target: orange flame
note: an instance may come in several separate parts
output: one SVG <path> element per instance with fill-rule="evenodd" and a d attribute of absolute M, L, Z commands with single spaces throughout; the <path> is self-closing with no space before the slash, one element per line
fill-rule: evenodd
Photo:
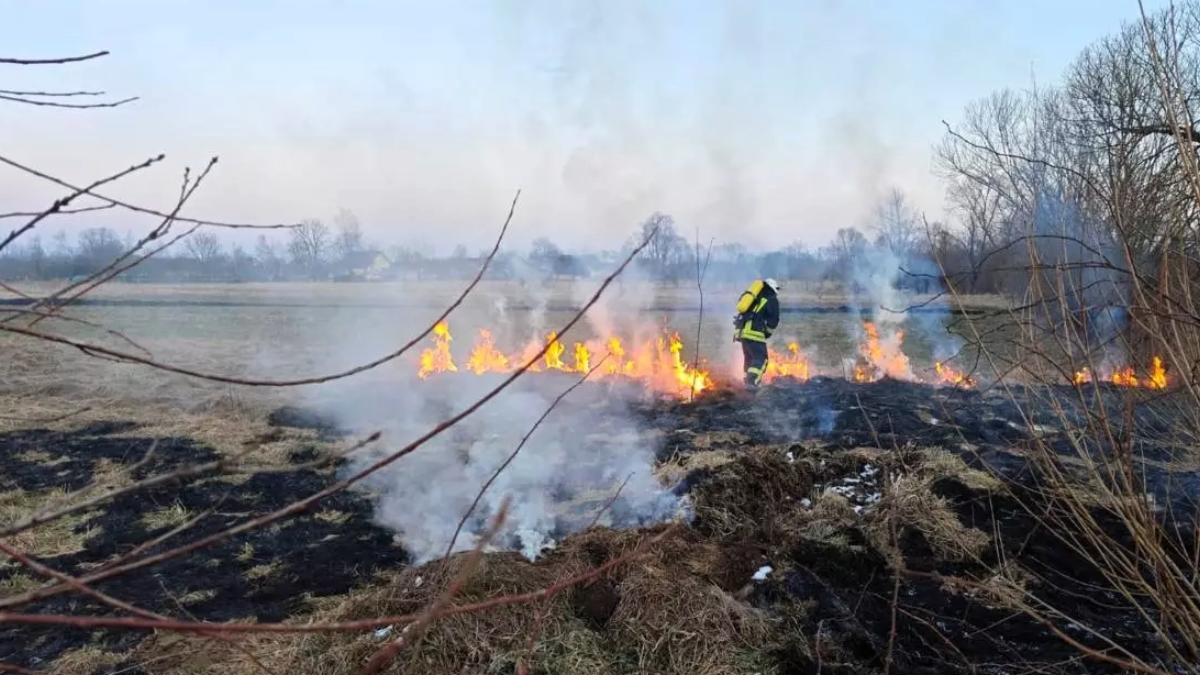
<path fill-rule="evenodd" d="M 863 322 L 865 336 L 859 347 L 859 357 L 854 369 L 853 380 L 860 382 L 870 382 L 886 377 L 911 380 L 917 379 L 913 375 L 908 357 L 901 350 L 904 334 L 903 330 L 896 330 L 881 341 L 876 325 L 872 322 Z"/>
<path fill-rule="evenodd" d="M 491 332 L 483 329 L 465 361 L 465 369 L 476 375 L 488 373 L 510 373 L 520 365 L 527 362 L 545 346 L 545 353 L 528 368 L 530 372 L 559 371 L 584 375 L 600 364 L 591 375 L 592 379 L 624 378 L 638 382 L 656 392 L 674 394 L 699 393 L 715 388 L 714 379 L 703 364 L 692 365 L 685 356 L 683 343 L 677 333 L 663 332 L 655 338 L 634 346 L 629 345 L 618 336 L 573 343 L 570 350 L 553 331 L 542 341 L 534 341 L 511 355 L 498 350 Z M 874 322 L 863 322 L 863 333 L 852 375 L 854 382 L 873 382 L 885 377 L 920 382 L 902 348 L 904 332 L 896 329 L 883 338 Z M 818 371 L 797 343 L 791 342 L 783 352 L 770 349 L 763 378 L 767 383 L 784 377 L 806 382 Z M 451 350 L 452 335 L 445 321 L 435 326 L 432 332 L 433 345 L 420 354 L 417 375 L 424 380 L 435 373 L 459 371 Z M 1139 376 L 1131 366 L 1113 370 L 1100 379 L 1119 386 L 1165 389 L 1169 382 L 1162 358 L 1154 356 L 1148 373 Z M 977 380 L 942 362 L 935 362 L 932 383 L 967 388 L 977 386 Z M 1076 385 L 1092 381 L 1094 375 L 1084 367 L 1072 377 Z"/>
<path fill-rule="evenodd" d="M 543 343 L 532 342 L 520 352 L 520 356 L 508 356 L 497 349 L 491 331 L 481 329 L 475 344 L 467 358 L 467 370 L 476 375 L 487 373 L 509 373 L 530 360 L 545 344 L 546 350 L 541 359 L 530 366 L 529 371 L 542 372 L 549 370 L 580 374 L 588 373 L 601 356 L 605 362 L 591 374 L 594 379 L 622 377 L 638 381 L 659 392 L 668 393 L 693 391 L 697 393 L 713 388 L 712 376 L 701 367 L 694 368 L 683 357 L 683 342 L 677 334 L 665 334 L 632 350 L 627 350 L 620 337 L 611 337 L 603 341 L 577 342 L 573 344 L 570 360 L 566 359 L 567 347 L 554 332 L 549 333 Z M 443 321 L 434 328 L 434 346 L 421 352 L 418 376 L 424 379 L 434 373 L 459 371 L 450 352 L 451 333 Z"/>
<path fill-rule="evenodd" d="M 787 345 L 787 354 L 782 354 L 772 350 L 768 351 L 768 362 L 762 379 L 767 382 L 783 377 L 789 377 L 801 381 L 806 381 L 811 377 L 812 365 L 807 356 L 801 352 L 798 343 L 792 342 Z"/>
<path fill-rule="evenodd" d="M 469 357 L 467 368 L 473 373 L 477 375 L 493 370 L 506 370 L 510 367 L 508 357 L 496 349 L 490 330 L 482 329 L 480 333 L 480 337 Z"/>
<path fill-rule="evenodd" d="M 1107 381 L 1119 386 L 1155 389 L 1165 389 L 1168 385 L 1168 378 L 1162 358 L 1156 355 L 1152 359 L 1151 368 L 1145 377 L 1139 377 L 1133 367 L 1129 366 L 1112 371 L 1109 375 L 1100 377 L 1101 381 Z M 1092 382 L 1094 378 L 1090 369 L 1085 366 L 1073 374 L 1072 382 L 1077 385 Z"/>
<path fill-rule="evenodd" d="M 935 372 L 938 378 L 938 384 L 952 385 L 967 388 L 974 387 L 976 383 L 975 379 L 958 371 L 952 367 L 942 362 L 935 362 Z"/>
<path fill-rule="evenodd" d="M 424 380 L 432 373 L 446 371 L 456 372 L 457 368 L 452 358 L 449 345 L 452 338 L 446 321 L 441 321 L 433 327 L 433 333 L 435 344 L 433 348 L 424 350 L 420 357 L 420 368 L 417 375 Z"/>

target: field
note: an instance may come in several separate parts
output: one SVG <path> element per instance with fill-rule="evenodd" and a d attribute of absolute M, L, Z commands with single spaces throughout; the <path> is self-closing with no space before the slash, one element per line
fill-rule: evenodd
<path fill-rule="evenodd" d="M 262 377 L 298 377 L 326 372 L 341 364 L 384 353 L 425 329 L 461 291 L 464 283 L 405 283 L 367 284 L 274 284 L 167 286 L 110 284 L 88 296 L 92 304 L 73 310 L 70 316 L 102 324 L 157 354 L 169 355 L 172 361 L 226 374 L 253 372 Z M 741 287 L 707 287 L 702 323 L 696 288 L 617 283 L 608 289 L 586 319 L 561 338 L 567 343 L 616 333 L 628 342 L 652 339 L 661 325 L 681 334 L 690 361 L 699 338 L 699 356 L 722 366 L 741 359 L 729 339 L 729 314 Z M 567 323 L 594 292 L 596 284 L 555 283 L 545 288 L 486 281 L 449 318 L 456 351 L 467 352 L 481 327 L 494 331 L 497 344 L 515 350 Z M 849 312 L 854 300 L 840 293 L 797 289 L 785 291 L 783 320 L 774 341 L 780 349 L 794 341 L 819 367 L 839 371 L 845 358 L 856 355 L 861 320 Z M 949 304 L 944 299 L 901 322 L 905 332 L 904 350 L 919 368 L 931 367 L 935 340 L 956 351 L 960 344 L 946 338 L 945 327 L 969 333 L 962 319 L 951 316 L 950 305 L 976 311 L 997 311 L 1004 306 L 996 297 L 976 297 Z M 100 338 L 124 348 L 119 338 L 76 324 L 59 324 L 55 328 L 68 334 Z M 896 299 L 897 309 L 930 302 L 932 298 L 916 296 Z M 37 296 L 42 289 L 29 285 L 21 291 Z M 871 300 L 859 300 L 864 307 L 871 307 Z"/>
<path fill-rule="evenodd" d="M 988 334 L 987 348 L 1002 354 L 1013 335 L 996 298 L 971 298 L 904 317 L 904 351 L 920 379 L 849 382 L 846 360 L 858 352 L 862 319 L 852 298 L 808 289 L 786 290 L 777 350 L 795 340 L 815 367 L 807 381 L 778 378 L 754 398 L 729 385 L 740 363 L 729 337 L 729 308 L 741 288 L 706 288 L 702 324 L 696 289 L 615 285 L 564 343 L 619 335 L 630 346 L 652 339 L 664 327 L 681 335 L 689 361 L 697 350 L 715 385 L 698 396 L 651 396 L 625 382 L 589 383 L 570 394 L 534 436 L 529 431 L 578 374 L 532 372 L 464 422 L 350 490 L 334 492 L 263 526 L 241 527 L 324 491 L 466 407 L 504 376 L 467 372 L 466 354 L 483 327 L 510 353 L 570 320 L 595 286 L 489 284 L 448 317 L 458 371 L 417 378 L 422 340 L 410 354 L 350 378 L 301 386 L 217 382 L 111 360 L 15 334 L 0 338 L 0 540 L 36 563 L 0 562 L 0 611 L 85 618 L 72 627 L 12 620 L 0 624 L 0 664 L 55 673 L 356 673 L 382 648 L 415 626 L 388 672 L 493 673 L 1089 672 L 1118 667 L 1079 654 L 1099 650 L 1171 666 L 1142 607 L 1059 535 L 1067 526 L 1029 479 L 1056 470 L 1066 486 L 1115 446 L 1078 440 L 1098 414 L 1126 415 L 1143 487 L 1177 519 L 1194 510 L 1200 479 L 1192 452 L 1168 441 L 1173 401 L 1128 388 L 1099 385 L 1093 407 L 1074 405 L 1071 386 L 992 389 L 929 386 L 932 363 L 963 344 L 947 331 Z M 39 329 L 229 380 L 298 380 L 332 374 L 390 352 L 427 327 L 460 289 L 455 283 L 154 287 L 113 284 Z M 229 633 L 181 632 L 122 624 L 120 619 L 224 622 Z M 458 520 L 513 448 L 524 448 L 471 517 Z M 97 499 L 42 526 L 26 527 L 30 514 Z M 262 632 L 254 626 L 314 622 L 330 630 Z M 1096 515 L 1092 536 L 1127 543 L 1106 518 Z M 212 544 L 175 556 L 173 549 L 208 538 Z M 70 586 L 61 574 L 88 581 L 92 594 Z M 157 476 L 170 478 L 136 491 L 129 486 Z M 1108 508 L 1101 489 L 1086 507 Z M 360 448 L 356 443 L 375 430 L 383 437 Z M 453 556 L 441 560 L 459 524 Z M 426 625 L 431 602 L 443 611 Z M 974 347 L 953 362 L 972 362 Z"/>

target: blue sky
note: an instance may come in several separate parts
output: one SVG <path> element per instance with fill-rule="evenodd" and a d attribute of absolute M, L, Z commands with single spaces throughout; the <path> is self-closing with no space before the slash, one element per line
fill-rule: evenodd
<path fill-rule="evenodd" d="M 0 67 L 0 89 L 105 89 L 115 96 L 139 95 L 143 100 L 113 110 L 69 111 L 0 104 L 0 154 L 82 183 L 164 151 L 167 165 L 109 191 L 161 209 L 170 206 L 182 168 L 220 154 L 221 164 L 187 211 L 193 216 L 264 223 L 330 216 L 341 206 L 355 211 L 371 237 L 387 243 L 420 242 L 446 250 L 461 241 L 476 249 L 490 243 L 515 189 L 523 189 L 512 246 L 546 233 L 568 246 L 614 247 L 654 209 L 672 213 L 683 230 L 755 247 L 825 243 L 837 228 L 861 223 L 873 200 L 892 186 L 900 187 L 933 218 L 942 215 L 942 188 L 930 171 L 931 147 L 968 102 L 1002 87 L 1054 82 L 1081 48 L 1138 16 L 1137 0 L 1028 0 L 788 1 L 455 0 L 421 3 L 402 0 L 204 0 L 0 0 L 0 44 L 6 56 L 44 57 L 109 49 L 111 57 L 73 66 Z M 0 171 L 0 210 L 35 208 L 58 194 L 5 168 Z M 68 229 L 101 223 L 142 232 L 151 222 L 103 214 L 61 222 Z M 1148 12 L 1167 3 L 1146 1 Z"/>

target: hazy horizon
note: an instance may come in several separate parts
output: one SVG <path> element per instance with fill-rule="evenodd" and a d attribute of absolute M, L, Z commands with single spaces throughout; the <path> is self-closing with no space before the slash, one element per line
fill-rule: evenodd
<path fill-rule="evenodd" d="M 315 217 L 330 222 L 339 207 L 354 211 L 370 239 L 387 244 L 420 241 L 445 253 L 461 242 L 472 252 L 490 244 L 517 188 L 523 191 L 508 248 L 519 250 L 543 234 L 568 249 L 614 249 L 653 210 L 671 213 L 683 234 L 740 242 L 753 249 L 825 244 L 837 228 L 860 224 L 877 197 L 896 186 L 933 219 L 942 216 L 943 188 L 930 170 L 931 149 L 967 103 L 1000 88 L 1054 83 L 1082 48 L 1139 16 L 1137 1 L 1018 3 L 1000 10 L 981 0 L 893 2 L 868 15 L 828 0 L 806 3 L 663 2 L 514 0 L 428 4 L 409 2 L 183 2 L 128 0 L 100 3 L 68 0 L 10 4 L 0 31 L 5 57 L 42 58 L 111 50 L 111 56 L 81 64 L 31 67 L 0 66 L 0 90 L 106 90 L 111 98 L 142 97 L 114 110 L 63 110 L 5 103 L 0 110 L 6 141 L 0 154 L 81 184 L 164 151 L 165 165 L 108 190 L 108 194 L 160 209 L 170 209 L 184 165 L 198 169 L 214 154 L 222 160 L 184 215 L 242 222 L 286 222 Z M 39 210 L 62 193 L 4 166 L 0 183 L 0 210 Z M 43 233 L 98 224 L 141 233 L 152 224 L 114 211 L 48 222 Z M 1147 1 L 1147 12 L 1167 4 Z"/>

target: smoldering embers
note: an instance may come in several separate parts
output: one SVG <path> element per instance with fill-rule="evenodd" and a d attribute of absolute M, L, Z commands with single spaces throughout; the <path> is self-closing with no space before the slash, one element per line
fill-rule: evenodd
<path fill-rule="evenodd" d="M 469 550 L 489 527 L 506 496 L 511 499 L 504 528 L 490 544 L 496 548 L 519 551 L 531 560 L 560 537 L 587 528 L 592 522 L 616 528 L 636 527 L 686 515 L 684 502 L 652 474 L 656 447 L 624 406 L 605 386 L 585 384 L 561 402 L 530 436 L 517 455 L 488 488 L 458 536 L 453 551 Z M 362 483 L 374 496 L 377 522 L 395 532 L 417 564 L 443 556 L 461 521 L 487 481 L 506 460 L 558 394 L 573 382 L 571 377 L 519 381 L 463 421 Z M 394 409 L 395 420 L 384 433 L 391 444 L 358 452 L 343 470 L 352 474 L 409 442 L 478 397 L 462 389 L 477 389 L 456 377 L 460 386 L 453 389 L 420 382 L 421 400 L 414 400 L 411 388 Z"/>

